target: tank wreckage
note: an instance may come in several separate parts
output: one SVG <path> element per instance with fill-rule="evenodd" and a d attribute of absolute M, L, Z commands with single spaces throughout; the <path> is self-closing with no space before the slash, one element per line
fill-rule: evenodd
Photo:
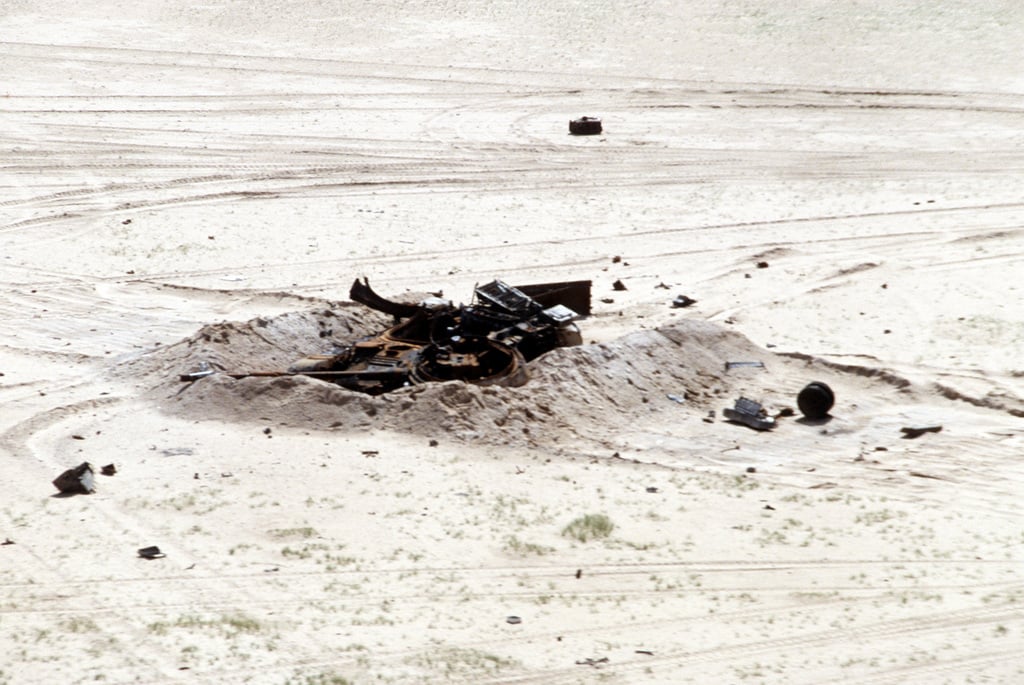
<path fill-rule="evenodd" d="M 408 385 L 459 380 L 480 385 L 520 386 L 527 381 L 526 363 L 553 349 L 581 344 L 582 338 L 575 321 L 591 313 L 591 281 L 578 281 L 538 284 L 514 287 L 498 280 L 476 287 L 471 305 L 458 305 L 435 295 L 415 304 L 391 301 L 374 292 L 365 278 L 355 280 L 350 290 L 351 300 L 393 316 L 396 324 L 378 334 L 338 347 L 330 353 L 307 356 L 294 362 L 287 371 L 225 374 L 234 377 L 305 375 L 334 383 L 345 388 L 374 395 L 389 392 Z M 216 372 L 206 365 L 198 371 L 181 375 L 181 381 L 193 381 Z"/>

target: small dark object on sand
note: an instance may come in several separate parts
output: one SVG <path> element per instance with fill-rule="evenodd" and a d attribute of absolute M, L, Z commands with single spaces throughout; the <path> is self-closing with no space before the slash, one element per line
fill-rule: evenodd
<path fill-rule="evenodd" d="M 943 427 L 939 424 L 934 424 L 932 425 L 909 426 L 901 428 L 901 431 L 904 439 L 913 439 L 919 437 L 925 433 L 932 432 L 936 433 L 941 431 Z"/>
<path fill-rule="evenodd" d="M 734 408 L 724 408 L 723 413 L 728 420 L 746 425 L 757 430 L 769 430 L 775 427 L 775 419 L 767 414 L 761 404 L 741 396 L 735 403 Z"/>
<path fill-rule="evenodd" d="M 693 299 L 686 295 L 678 295 L 672 302 L 672 306 L 675 308 L 686 308 L 691 306 L 697 302 L 695 299 Z"/>
<path fill-rule="evenodd" d="M 101 474 L 107 476 L 112 476 L 116 474 L 117 470 L 115 464 L 111 463 L 112 464 L 105 465 L 101 467 Z"/>
<path fill-rule="evenodd" d="M 620 280 L 616 280 L 612 286 L 614 291 L 623 291 L 627 290 L 626 285 Z"/>
<path fill-rule="evenodd" d="M 148 547 L 141 548 L 137 551 L 139 556 L 146 559 L 156 559 L 165 557 L 166 555 L 160 551 L 159 547 L 155 546 L 150 546 Z"/>
<path fill-rule="evenodd" d="M 739 368 L 765 368 L 763 361 L 727 361 L 725 365 L 726 371 Z"/>
<path fill-rule="evenodd" d="M 91 465 L 87 462 L 84 462 L 73 469 L 69 469 L 61 474 L 53 481 L 53 485 L 62 493 L 69 494 L 90 494 L 96 491 L 94 473 Z"/>
<path fill-rule="evenodd" d="M 574 135 L 594 135 L 602 133 L 603 129 L 601 118 L 596 117 L 584 116 L 576 119 L 570 120 L 569 127 L 570 133 Z"/>
<path fill-rule="evenodd" d="M 808 419 L 817 420 L 826 418 L 834 404 L 834 393 L 827 384 L 815 381 L 804 387 L 798 395 L 797 402 L 799 409 Z"/>

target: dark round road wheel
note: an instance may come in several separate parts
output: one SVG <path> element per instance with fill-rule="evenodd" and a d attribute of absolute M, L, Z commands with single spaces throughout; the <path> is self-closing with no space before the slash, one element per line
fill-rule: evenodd
<path fill-rule="evenodd" d="M 601 118 L 585 116 L 580 118 L 571 120 L 569 124 L 569 130 L 572 135 L 594 135 L 602 133 L 602 123 Z"/>
<path fill-rule="evenodd" d="M 816 420 L 826 418 L 834 404 L 834 393 L 828 385 L 822 382 L 812 382 L 803 388 L 797 397 L 797 403 L 800 410 L 808 419 Z"/>

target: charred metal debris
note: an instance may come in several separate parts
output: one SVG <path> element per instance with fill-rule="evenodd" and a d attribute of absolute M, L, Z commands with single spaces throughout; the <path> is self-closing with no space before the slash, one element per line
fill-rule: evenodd
<path fill-rule="evenodd" d="M 583 342 L 575 321 L 591 313 L 591 281 L 574 281 L 512 287 L 498 279 L 475 288 L 472 304 L 462 305 L 440 297 L 430 297 L 416 304 L 391 301 L 377 294 L 365 279 L 356 279 L 350 290 L 351 300 L 394 317 L 395 325 L 379 333 L 338 347 L 327 354 L 316 354 L 297 360 L 285 371 L 226 373 L 232 377 L 304 375 L 331 382 L 349 389 L 375 395 L 410 385 L 458 380 L 480 385 L 522 386 L 527 380 L 526 363 L 555 348 L 579 345 Z M 193 381 L 216 372 L 205 363 L 195 372 L 181 375 L 181 381 Z"/>

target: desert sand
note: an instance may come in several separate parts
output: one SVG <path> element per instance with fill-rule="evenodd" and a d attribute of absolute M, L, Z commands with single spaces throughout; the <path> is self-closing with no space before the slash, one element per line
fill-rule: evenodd
<path fill-rule="evenodd" d="M 1017 2 L 583 2 L 405 0 L 213 3 L 17 0 L 0 6 L 0 479 L 0 683 L 1024 683 L 1024 279 L 1024 6 Z M 177 380 L 204 360 L 239 370 L 275 368 L 376 329 L 382 317 L 348 301 L 348 286 L 363 275 L 385 296 L 412 301 L 431 290 L 468 303 L 476 283 L 593 280 L 594 315 L 579 322 L 586 344 L 541 357 L 520 389 L 436 383 L 371 398 L 307 378 Z M 742 394 L 780 412 L 809 381 L 828 382 L 837 396 L 830 421 L 783 417 L 770 433 L 723 421 L 722 410 Z M 51 480 L 80 462 L 117 466 L 92 495 L 59 496 Z M 570 117 L 602 116 L 602 136 L 568 136 Z M 905 440 L 901 427 L 940 424 L 943 430 Z M 136 550 L 154 544 L 165 557 L 141 559 Z M 765 364 L 724 371 L 732 360 Z M 582 534 L 573 521 L 601 522 Z M 685 293 L 696 305 L 671 307 Z"/>

